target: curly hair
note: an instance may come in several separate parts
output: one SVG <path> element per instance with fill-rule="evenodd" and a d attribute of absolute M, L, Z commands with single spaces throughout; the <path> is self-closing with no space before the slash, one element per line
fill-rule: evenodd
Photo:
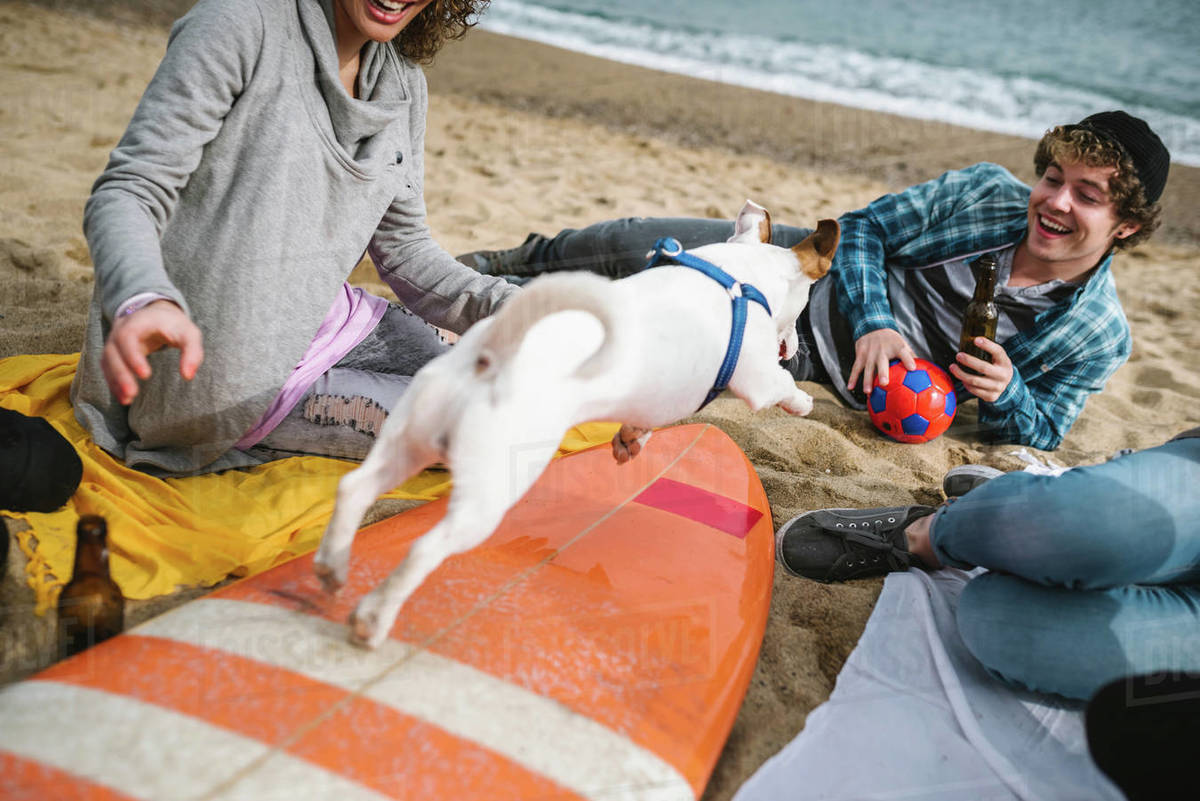
<path fill-rule="evenodd" d="M 435 0 L 421 11 L 401 32 L 393 42 L 399 53 L 417 63 L 428 64 L 447 41 L 462 38 L 470 28 L 477 24 L 478 19 L 490 4 L 490 0 Z"/>
<path fill-rule="evenodd" d="M 1109 181 L 1109 194 L 1116 207 L 1117 216 L 1121 221 L 1140 225 L 1139 230 L 1128 237 L 1114 240 L 1114 247 L 1120 249 L 1134 246 L 1146 240 L 1161 225 L 1161 204 L 1148 202 L 1143 185 L 1138 177 L 1131 157 L 1116 143 L 1100 136 L 1090 130 L 1073 126 L 1057 126 L 1047 131 L 1039 143 L 1034 158 L 1036 173 L 1040 178 L 1051 162 L 1064 163 L 1078 162 L 1095 167 L 1115 167 L 1116 171 Z"/>

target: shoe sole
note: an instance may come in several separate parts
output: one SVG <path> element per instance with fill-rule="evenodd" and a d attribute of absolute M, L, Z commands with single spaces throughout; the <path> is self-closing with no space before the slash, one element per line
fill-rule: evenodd
<path fill-rule="evenodd" d="M 980 485 L 1003 474 L 1003 471 L 988 466 L 967 464 L 953 468 L 947 472 L 943 479 L 942 485 L 943 493 L 948 497 L 960 497 Z"/>

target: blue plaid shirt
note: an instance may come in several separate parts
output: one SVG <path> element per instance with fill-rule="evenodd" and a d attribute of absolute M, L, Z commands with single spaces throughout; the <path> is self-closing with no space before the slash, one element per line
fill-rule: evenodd
<path fill-rule="evenodd" d="M 842 216 L 842 240 L 831 269 L 838 291 L 838 308 L 851 326 L 855 339 L 873 330 L 897 327 L 888 301 L 885 262 L 904 268 L 926 267 L 1016 245 L 1026 234 L 1030 189 L 1000 165 L 980 163 L 874 201 L 865 208 Z M 1014 367 L 1013 379 L 995 403 L 980 401 L 979 422 L 985 439 L 1019 443 L 1043 449 L 1056 449 L 1079 415 L 1089 394 L 1100 391 L 1110 376 L 1130 356 L 1132 339 L 1111 274 L 1111 252 L 1070 298 L 1039 314 L 1032 325 L 1002 343 Z"/>

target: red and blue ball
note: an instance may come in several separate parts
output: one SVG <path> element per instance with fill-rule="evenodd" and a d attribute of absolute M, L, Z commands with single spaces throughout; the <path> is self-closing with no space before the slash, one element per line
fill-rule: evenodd
<path fill-rule="evenodd" d="M 951 380 L 945 371 L 928 361 L 916 358 L 916 370 L 908 371 L 898 359 L 890 362 L 887 386 L 876 384 L 868 396 L 868 410 L 871 420 L 877 428 L 892 439 L 906 443 L 917 443 L 929 441 L 942 434 L 952 422 L 957 406 Z"/>

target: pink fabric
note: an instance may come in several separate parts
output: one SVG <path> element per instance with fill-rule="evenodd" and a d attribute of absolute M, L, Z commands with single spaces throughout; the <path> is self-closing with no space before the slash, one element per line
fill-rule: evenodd
<path fill-rule="evenodd" d="M 114 316 L 114 320 L 126 314 L 130 314 L 157 300 L 173 300 L 169 297 L 163 294 L 154 292 L 144 292 L 135 295 L 124 302 L 118 307 Z"/>
<path fill-rule="evenodd" d="M 320 376 L 340 361 L 374 329 L 388 308 L 388 301 L 345 283 L 343 288 L 323 321 L 307 351 L 293 371 L 268 409 L 256 424 L 249 429 L 234 447 L 244 450 L 256 445 L 281 422 L 304 396 Z"/>

